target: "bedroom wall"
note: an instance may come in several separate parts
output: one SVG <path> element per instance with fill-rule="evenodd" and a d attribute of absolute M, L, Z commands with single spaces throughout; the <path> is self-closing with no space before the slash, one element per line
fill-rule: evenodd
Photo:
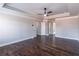
<path fill-rule="evenodd" d="M 79 40 L 79 17 L 78 16 L 74 16 L 72 17 L 68 17 L 55 19 L 56 25 L 56 37 L 66 38 L 70 39 Z"/>
<path fill-rule="evenodd" d="M 32 38 L 36 36 L 36 28 L 35 23 L 37 23 L 33 20 L 29 18 L 29 19 L 24 18 L 17 16 L 10 15 L 6 14 L 0 13 L 0 46 L 2 46 L 6 45 L 20 41 L 25 40 Z M 32 26 L 33 25 L 35 26 Z"/>

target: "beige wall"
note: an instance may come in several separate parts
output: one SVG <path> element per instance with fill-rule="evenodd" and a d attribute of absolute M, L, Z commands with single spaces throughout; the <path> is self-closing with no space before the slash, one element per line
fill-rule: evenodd
<path fill-rule="evenodd" d="M 35 21 L 31 20 L 33 19 L 28 19 L 16 16 L 14 16 L 6 14 L 0 13 L 0 46 L 2 46 L 8 44 L 12 42 L 15 42 L 20 41 L 25 39 L 29 39 L 36 36 L 36 32 Z M 32 26 L 33 23 L 34 26 Z"/>
<path fill-rule="evenodd" d="M 58 37 L 72 39 L 79 40 L 79 17 L 78 16 L 74 16 L 72 17 L 68 17 L 55 19 L 57 20 L 55 21 L 56 23 L 56 36 Z"/>

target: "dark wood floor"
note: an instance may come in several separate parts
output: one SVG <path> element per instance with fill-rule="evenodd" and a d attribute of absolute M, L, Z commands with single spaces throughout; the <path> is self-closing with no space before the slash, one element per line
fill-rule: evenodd
<path fill-rule="evenodd" d="M 79 56 L 79 42 L 75 40 L 61 38 L 55 37 L 55 40 L 53 40 L 53 36 L 51 35 L 49 36 L 38 36 L 35 38 L 27 40 L 17 43 L 5 46 L 0 48 L 0 55 L 3 56 Z"/>

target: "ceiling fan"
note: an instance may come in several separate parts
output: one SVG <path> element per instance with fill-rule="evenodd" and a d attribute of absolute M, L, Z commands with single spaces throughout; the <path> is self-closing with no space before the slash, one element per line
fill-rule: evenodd
<path fill-rule="evenodd" d="M 47 8 L 44 8 L 44 14 L 37 14 L 39 15 L 48 16 L 52 14 L 54 12 L 50 11 L 47 11 Z"/>
<path fill-rule="evenodd" d="M 50 19 L 55 18 L 53 19 L 58 18 L 69 17 L 70 15 L 70 13 L 68 12 L 61 13 L 59 14 L 55 14 L 51 11 L 48 11 L 47 8 L 42 9 L 44 10 L 44 14 L 39 13 L 38 15 L 43 15 L 45 19 Z M 46 18 L 46 16 L 47 16 L 47 17 Z"/>

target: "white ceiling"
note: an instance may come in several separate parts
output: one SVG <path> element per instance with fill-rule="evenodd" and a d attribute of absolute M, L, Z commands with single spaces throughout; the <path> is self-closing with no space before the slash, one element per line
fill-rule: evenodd
<path fill-rule="evenodd" d="M 9 3 L 11 4 L 7 4 L 11 6 L 19 9 L 29 13 L 37 14 L 41 13 L 42 15 L 44 12 L 44 10 L 42 9 L 47 8 L 48 10 L 49 12 L 49 10 L 53 11 L 54 14 L 59 13 L 66 12 L 67 10 L 67 4 L 63 4 L 59 3 L 61 4 L 57 3 L 17 3 L 13 4 Z"/>
<path fill-rule="evenodd" d="M 31 15 L 41 17 L 41 16 L 37 14 L 43 14 L 44 12 L 44 10 L 42 9 L 47 8 L 48 12 L 49 10 L 54 12 L 53 13 L 53 14 L 57 14 L 66 12 L 70 12 L 71 15 L 75 15 L 79 14 L 79 4 L 77 3 L 9 3 L 6 5 L 11 6 L 20 10 L 27 14 L 27 13 Z"/>

